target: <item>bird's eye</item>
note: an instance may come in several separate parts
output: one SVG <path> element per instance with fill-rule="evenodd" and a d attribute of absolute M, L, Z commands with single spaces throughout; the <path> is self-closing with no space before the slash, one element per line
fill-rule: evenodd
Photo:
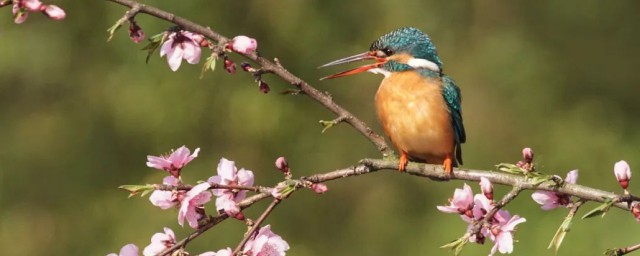
<path fill-rule="evenodd" d="M 380 49 L 375 52 L 376 57 L 382 58 L 390 56 L 394 53 L 393 52 L 391 49 L 387 48 L 382 48 L 384 49 Z"/>

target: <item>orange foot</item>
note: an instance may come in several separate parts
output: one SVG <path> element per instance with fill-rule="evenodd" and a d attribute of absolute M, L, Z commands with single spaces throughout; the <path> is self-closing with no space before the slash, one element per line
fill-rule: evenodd
<path fill-rule="evenodd" d="M 445 175 L 448 177 L 451 177 L 452 169 L 452 162 L 453 164 L 452 158 L 450 154 L 446 154 L 448 155 L 446 156 L 443 164 L 444 166 L 445 171 Z"/>
<path fill-rule="evenodd" d="M 405 169 L 408 162 L 408 156 L 406 152 L 402 151 L 401 150 L 401 155 L 400 157 L 398 170 L 401 172 L 403 172 Z"/>

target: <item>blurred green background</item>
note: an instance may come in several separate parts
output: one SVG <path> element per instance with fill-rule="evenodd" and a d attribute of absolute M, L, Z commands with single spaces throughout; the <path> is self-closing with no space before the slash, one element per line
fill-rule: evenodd
<path fill-rule="evenodd" d="M 156 53 L 146 65 L 144 52 L 121 29 L 108 44 L 106 31 L 126 10 L 107 1 L 54 1 L 68 12 L 66 20 L 57 23 L 35 12 L 23 25 L 13 25 L 10 8 L 2 9 L 0 25 L 0 142 L 0 247 L 5 255 L 104 255 L 132 242 L 144 249 L 152 234 L 168 226 L 182 238 L 193 230 L 177 226 L 175 210 L 162 211 L 144 198 L 130 198 L 116 187 L 122 184 L 159 183 L 166 173 L 145 167 L 146 154 L 158 155 L 183 145 L 202 148 L 200 156 L 183 171 L 183 179 L 190 184 L 213 175 L 221 156 L 255 172 L 257 184 L 270 185 L 283 177 L 272 166 L 276 156 L 287 156 L 296 177 L 348 166 L 365 157 L 379 157 L 374 147 L 346 124 L 335 127 L 322 135 L 318 119 L 331 120 L 334 116 L 307 97 L 279 95 L 290 86 L 273 76 L 265 76 L 273 91 L 264 96 L 247 73 L 226 74 L 219 62 L 217 71 L 198 79 L 201 67 L 185 64 L 175 74 Z M 495 163 L 518 161 L 522 147 L 533 146 L 541 170 L 562 175 L 572 169 L 581 169 L 578 183 L 620 192 L 612 173 L 614 162 L 625 158 L 637 170 L 640 140 L 638 112 L 640 49 L 640 2 L 632 1 L 372 1 L 283 0 L 279 1 L 154 1 L 144 2 L 171 11 L 205 25 L 229 37 L 242 34 L 257 38 L 261 55 L 278 58 L 291 71 L 320 89 L 330 92 L 336 101 L 380 131 L 372 101 L 381 76 L 365 75 L 320 82 L 316 80 L 339 69 L 315 69 L 320 64 L 366 50 L 375 38 L 401 26 L 416 26 L 429 34 L 438 48 L 445 72 L 455 78 L 463 93 L 464 118 L 469 141 L 463 146 L 466 168 L 491 169 Z M 304 190 L 283 203 L 267 221 L 292 246 L 289 255 L 446 255 L 440 246 L 462 235 L 467 227 L 457 216 L 437 212 L 435 205 L 443 204 L 463 182 L 439 182 L 388 172 L 329 182 L 329 193 L 320 196 Z M 559 255 L 596 255 L 608 248 L 637 244 L 640 227 L 628 212 L 614 210 L 603 219 L 577 220 Z M 567 210 L 543 211 L 531 200 L 529 190 L 507 208 L 527 219 L 516 234 L 515 255 L 554 255 L 545 248 Z M 236 246 L 246 228 L 242 222 L 228 221 L 188 245 L 191 253 Z M 156 34 L 171 24 L 140 14 L 138 21 L 148 35 Z M 469 245 L 462 255 L 487 255 L 492 244 Z M 264 201 L 244 213 L 254 219 L 267 205 Z M 631 182 L 631 192 L 640 193 L 636 182 Z M 230 56 L 237 63 L 244 61 L 239 55 Z"/>

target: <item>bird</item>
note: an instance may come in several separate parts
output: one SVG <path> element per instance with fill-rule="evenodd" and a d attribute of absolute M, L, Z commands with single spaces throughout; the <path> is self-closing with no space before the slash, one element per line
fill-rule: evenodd
<path fill-rule="evenodd" d="M 384 76 L 375 96 L 375 104 L 379 121 L 384 131 L 400 155 L 398 170 L 403 173 L 409 161 L 443 165 L 446 174 L 449 178 L 454 167 L 463 164 L 461 144 L 466 143 L 466 135 L 462 117 L 461 92 L 454 80 L 443 72 L 443 64 L 437 53 L 436 48 L 428 35 L 414 27 L 403 27 L 381 36 L 371 44 L 368 51 L 324 64 L 320 68 L 364 60 L 371 60 L 375 62 L 321 78 L 320 80 L 332 79 L 365 72 L 380 74 Z"/>

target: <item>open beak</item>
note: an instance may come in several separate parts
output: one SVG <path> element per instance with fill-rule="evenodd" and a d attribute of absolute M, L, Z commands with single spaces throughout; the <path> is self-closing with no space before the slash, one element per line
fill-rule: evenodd
<path fill-rule="evenodd" d="M 384 58 L 379 58 L 374 56 L 369 52 L 363 53 L 344 58 L 319 66 L 319 68 L 322 68 L 330 66 L 348 63 L 363 60 L 375 60 L 376 63 L 365 65 L 352 69 L 334 74 L 322 78 L 319 80 L 324 80 L 346 76 L 364 72 L 372 69 L 381 67 L 387 60 Z"/>

